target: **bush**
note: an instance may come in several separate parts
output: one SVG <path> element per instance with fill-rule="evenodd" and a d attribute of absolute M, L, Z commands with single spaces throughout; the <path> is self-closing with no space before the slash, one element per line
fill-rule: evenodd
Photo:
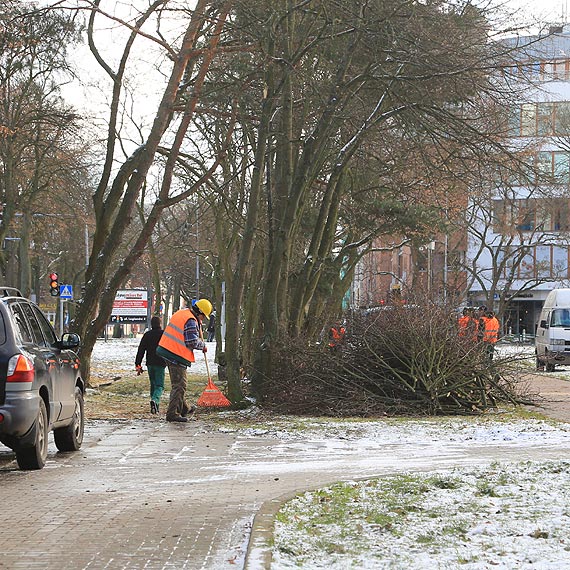
<path fill-rule="evenodd" d="M 300 339 L 281 347 L 275 360 L 271 378 L 263 387 L 265 406 L 282 412 L 320 414 L 337 416 L 358 415 L 362 416 L 408 414 L 425 415 L 478 413 L 501 402 L 518 403 L 513 381 L 507 380 L 509 359 L 490 358 L 486 346 L 479 342 L 458 336 L 456 313 L 444 307 L 425 305 L 408 307 L 399 306 L 389 307 L 355 317 L 348 322 L 345 339 L 337 349 L 331 350 L 327 344 L 311 345 Z"/>

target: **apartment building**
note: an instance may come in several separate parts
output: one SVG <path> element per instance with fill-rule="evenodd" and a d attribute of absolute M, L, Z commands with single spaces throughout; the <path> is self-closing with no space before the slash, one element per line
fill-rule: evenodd
<path fill-rule="evenodd" d="M 530 87 L 521 98 L 513 103 L 509 129 L 513 144 L 528 165 L 527 169 L 494 189 L 488 200 L 471 201 L 470 206 L 473 217 L 472 231 L 468 232 L 467 262 L 472 268 L 468 296 L 468 303 L 502 305 L 505 332 L 534 334 L 541 307 L 549 291 L 554 288 L 570 286 L 569 262 L 570 242 L 570 26 L 552 28 L 549 35 L 542 37 L 532 36 L 512 40 L 512 46 L 521 52 L 520 65 L 509 72 L 511 81 L 530 82 Z"/>

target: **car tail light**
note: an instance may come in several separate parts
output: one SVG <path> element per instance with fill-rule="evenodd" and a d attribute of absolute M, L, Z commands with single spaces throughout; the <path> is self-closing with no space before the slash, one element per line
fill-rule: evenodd
<path fill-rule="evenodd" d="M 7 382 L 33 382 L 34 376 L 34 366 L 32 361 L 24 355 L 21 354 L 15 355 L 9 360 L 7 374 Z"/>
<path fill-rule="evenodd" d="M 1 424 L 4 420 L 4 415 L 0 413 L 0 422 Z"/>

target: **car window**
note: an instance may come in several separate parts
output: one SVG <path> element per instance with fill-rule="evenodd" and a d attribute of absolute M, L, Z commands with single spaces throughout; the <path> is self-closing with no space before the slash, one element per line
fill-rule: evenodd
<path fill-rule="evenodd" d="M 26 318 L 23 312 L 22 306 L 18 303 L 14 303 L 10 305 L 10 308 L 14 318 L 14 322 L 16 326 L 16 332 L 19 337 L 20 342 L 25 343 L 33 343 L 33 338 L 31 330 Z"/>
<path fill-rule="evenodd" d="M 25 303 L 20 304 L 30 326 L 30 329 L 32 333 L 33 342 L 39 346 L 46 346 L 46 342 L 39 324 L 33 312 L 31 305 Z"/>
<path fill-rule="evenodd" d="M 43 335 L 42 330 L 30 305 L 26 303 L 22 303 L 21 305 L 24 313 L 26 316 L 31 329 L 34 341 L 36 345 L 41 346 L 46 346 L 47 344 L 46 340 Z"/>
<path fill-rule="evenodd" d="M 552 311 L 551 318 L 551 323 L 550 323 L 552 327 L 570 327 L 570 309 L 556 309 Z"/>
<path fill-rule="evenodd" d="M 45 316 L 38 307 L 32 305 L 32 308 L 36 316 L 45 338 L 50 345 L 54 345 L 57 341 L 57 337 L 51 325 Z"/>
<path fill-rule="evenodd" d="M 2 313 L 0 313 L 0 344 L 4 344 L 6 341 L 6 334 L 4 317 Z"/>

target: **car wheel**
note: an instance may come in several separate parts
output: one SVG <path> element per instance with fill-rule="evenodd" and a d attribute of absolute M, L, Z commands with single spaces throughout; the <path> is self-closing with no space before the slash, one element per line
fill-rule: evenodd
<path fill-rule="evenodd" d="M 39 409 L 34 428 L 35 430 L 35 438 L 33 446 L 21 447 L 16 448 L 16 458 L 19 467 L 24 470 L 29 470 L 40 469 L 44 467 L 47 458 L 48 444 L 48 418 L 44 400 L 40 398 Z"/>
<path fill-rule="evenodd" d="M 83 442 L 84 426 L 84 403 L 83 394 L 80 388 L 76 386 L 75 391 L 75 408 L 71 423 L 67 426 L 60 428 L 54 429 L 54 439 L 57 449 L 62 452 L 79 450 Z"/>

